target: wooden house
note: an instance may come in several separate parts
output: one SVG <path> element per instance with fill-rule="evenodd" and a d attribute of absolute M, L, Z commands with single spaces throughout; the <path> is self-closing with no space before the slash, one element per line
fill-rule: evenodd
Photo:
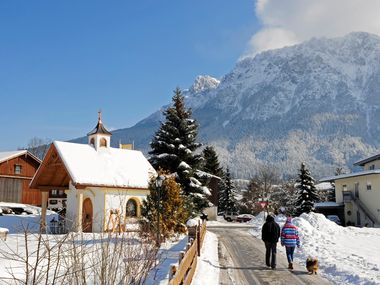
<path fill-rule="evenodd" d="M 141 204 L 149 193 L 148 184 L 151 177 L 157 175 L 155 171 L 148 161 L 140 151 L 116 148 L 110 147 L 111 134 L 104 126 L 99 113 L 98 124 L 88 135 L 88 144 L 82 144 L 54 141 L 51 145 L 44 159 L 31 184 L 33 188 L 39 189 L 42 193 L 42 225 L 45 220 L 48 195 L 50 189 L 62 190 L 67 194 L 66 223 L 67 230 L 90 232 L 99 232 L 123 228 L 128 221 L 139 217 Z"/>
<path fill-rule="evenodd" d="M 38 158 L 26 150 L 18 150 L 20 151 L 0 152 L 0 201 L 7 202 L 21 203 L 35 205 L 41 205 L 41 194 L 39 190 L 30 188 L 29 185 L 41 162 Z"/>

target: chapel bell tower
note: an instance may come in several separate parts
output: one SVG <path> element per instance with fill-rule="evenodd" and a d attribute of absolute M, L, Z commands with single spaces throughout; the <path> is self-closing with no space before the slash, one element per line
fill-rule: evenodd
<path fill-rule="evenodd" d="M 98 113 L 98 122 L 96 126 L 92 131 L 87 134 L 88 138 L 88 144 L 91 145 L 97 150 L 100 148 L 106 148 L 110 147 L 110 141 L 112 133 L 107 130 L 104 126 L 102 122 L 102 114 L 100 110 Z"/>

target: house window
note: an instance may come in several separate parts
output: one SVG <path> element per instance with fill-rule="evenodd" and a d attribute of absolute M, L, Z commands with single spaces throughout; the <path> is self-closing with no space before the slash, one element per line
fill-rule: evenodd
<path fill-rule="evenodd" d="M 367 182 L 367 190 L 372 190 L 371 183 L 372 182 Z"/>
<path fill-rule="evenodd" d="M 107 146 L 107 142 L 105 138 L 101 138 L 100 141 L 100 147 L 106 147 Z"/>
<path fill-rule="evenodd" d="M 343 191 L 347 191 L 347 185 L 343 185 L 343 187 L 342 185 Z"/>
<path fill-rule="evenodd" d="M 369 170 L 374 170 L 375 169 L 375 165 L 370 165 Z"/>
<path fill-rule="evenodd" d="M 17 163 L 14 167 L 14 173 L 17 174 L 21 174 L 22 168 L 22 166 L 21 165 L 17 165 Z"/>
<path fill-rule="evenodd" d="M 126 207 L 126 213 L 127 217 L 137 217 L 137 204 L 135 200 L 133 199 L 129 199 L 131 200 L 128 200 Z"/>
<path fill-rule="evenodd" d="M 91 138 L 90 143 L 91 146 L 95 146 L 95 139 L 93 138 Z"/>

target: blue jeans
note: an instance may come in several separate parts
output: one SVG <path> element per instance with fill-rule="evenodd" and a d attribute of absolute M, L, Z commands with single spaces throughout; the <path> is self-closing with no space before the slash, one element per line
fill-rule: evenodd
<path fill-rule="evenodd" d="M 295 247 L 286 247 L 286 254 L 288 262 L 289 263 L 293 263 L 293 254 L 294 256 Z"/>

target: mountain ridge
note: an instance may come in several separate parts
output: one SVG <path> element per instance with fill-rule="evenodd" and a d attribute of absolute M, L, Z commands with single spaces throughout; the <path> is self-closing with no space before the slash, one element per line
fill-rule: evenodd
<path fill-rule="evenodd" d="M 197 76 L 194 85 L 183 92 L 188 107 L 192 108 L 194 117 L 200 124 L 199 137 L 201 142 L 214 145 L 223 164 L 229 166 L 235 178 L 250 178 L 260 165 L 268 162 L 276 165 L 285 176 L 294 176 L 301 162 L 305 161 L 317 177 L 333 174 L 336 167 L 342 167 L 348 170 L 354 161 L 377 152 L 380 140 L 378 136 L 380 129 L 377 123 L 380 117 L 380 36 L 361 32 L 354 32 L 342 37 L 330 39 L 325 38 L 313 39 L 300 44 L 280 49 L 265 51 L 254 56 L 241 59 L 231 71 L 219 80 L 208 76 Z M 163 120 L 162 112 L 165 107 L 144 119 L 131 128 L 120 129 L 113 132 L 113 143 L 134 141 L 137 148 L 147 153 L 150 139 L 159 126 L 159 122 Z"/>

